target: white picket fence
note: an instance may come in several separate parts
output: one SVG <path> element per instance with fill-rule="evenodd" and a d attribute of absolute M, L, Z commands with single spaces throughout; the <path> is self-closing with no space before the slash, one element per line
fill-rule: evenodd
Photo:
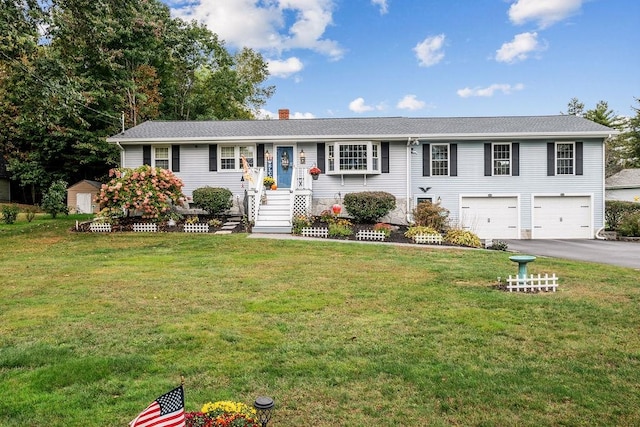
<path fill-rule="evenodd" d="M 205 223 L 195 223 L 191 224 L 184 224 L 184 228 L 183 230 L 184 232 L 193 233 L 208 233 L 209 231 L 209 224 Z"/>
<path fill-rule="evenodd" d="M 111 224 L 103 223 L 91 223 L 89 226 L 90 231 L 93 232 L 104 232 L 108 233 L 112 231 Z"/>
<path fill-rule="evenodd" d="M 414 242 L 420 244 L 442 244 L 443 239 L 441 235 L 439 234 L 420 234 L 413 237 Z"/>
<path fill-rule="evenodd" d="M 527 277 L 523 278 L 516 276 L 508 276 L 506 289 L 510 291 L 523 292 L 556 291 L 558 284 L 558 278 L 555 273 L 550 276 L 546 274 L 542 277 L 539 273 L 536 278 L 533 274 Z"/>
<path fill-rule="evenodd" d="M 384 241 L 386 237 L 386 235 L 383 231 L 373 230 L 359 230 L 356 235 L 357 240 L 371 240 Z"/>
<path fill-rule="evenodd" d="M 328 236 L 328 228 L 314 227 L 306 227 L 301 229 L 301 235 L 305 237 L 316 237 L 327 238 Z"/>
<path fill-rule="evenodd" d="M 133 225 L 133 231 L 136 232 L 157 232 L 157 224 L 149 223 L 136 223 L 134 224 Z"/>

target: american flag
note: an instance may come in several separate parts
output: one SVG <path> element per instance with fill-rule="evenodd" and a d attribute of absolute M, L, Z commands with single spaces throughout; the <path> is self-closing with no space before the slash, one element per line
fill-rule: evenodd
<path fill-rule="evenodd" d="M 130 427 L 185 427 L 184 400 L 184 394 L 182 385 L 159 397 L 153 402 L 132 421 L 129 424 Z"/>

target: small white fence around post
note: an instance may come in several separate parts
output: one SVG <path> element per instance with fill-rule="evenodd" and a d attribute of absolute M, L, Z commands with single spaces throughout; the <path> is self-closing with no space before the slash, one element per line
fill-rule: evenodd
<path fill-rule="evenodd" d="M 513 292 L 532 292 L 549 291 L 556 292 L 558 278 L 555 273 L 550 276 L 546 274 L 543 276 L 539 274 L 537 276 L 531 275 L 523 277 L 515 276 L 509 276 L 507 280 L 506 290 Z"/>

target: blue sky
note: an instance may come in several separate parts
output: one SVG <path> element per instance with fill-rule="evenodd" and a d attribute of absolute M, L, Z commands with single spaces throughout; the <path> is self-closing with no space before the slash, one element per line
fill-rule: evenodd
<path fill-rule="evenodd" d="M 276 85 L 276 91 L 265 107 L 263 115 L 277 117 L 278 108 L 289 108 L 292 118 L 318 117 L 547 115 L 566 111 L 569 100 L 576 96 L 590 110 L 600 100 L 606 101 L 617 114 L 631 116 L 640 92 L 640 1 L 634 0 L 164 0 L 172 9 L 172 15 L 202 22 L 223 39 L 230 50 L 245 46 L 258 50 L 268 62 L 271 76 L 266 84 Z"/>

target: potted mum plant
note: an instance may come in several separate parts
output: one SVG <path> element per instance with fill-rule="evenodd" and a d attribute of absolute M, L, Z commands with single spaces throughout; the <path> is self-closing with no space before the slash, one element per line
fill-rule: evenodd
<path fill-rule="evenodd" d="M 275 182 L 274 178 L 270 176 L 266 176 L 263 180 L 263 184 L 266 189 L 271 189 Z"/>
<path fill-rule="evenodd" d="M 310 168 L 309 172 L 314 180 L 317 180 L 319 175 L 321 172 L 321 170 L 316 166 L 312 166 L 314 167 Z"/>

